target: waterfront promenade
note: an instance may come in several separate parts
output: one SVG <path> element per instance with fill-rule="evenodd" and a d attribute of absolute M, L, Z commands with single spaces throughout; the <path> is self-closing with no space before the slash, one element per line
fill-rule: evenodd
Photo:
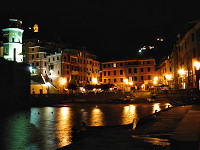
<path fill-rule="evenodd" d="M 172 149 L 190 149 L 195 150 L 199 149 L 200 121 L 200 105 L 187 105 L 185 106 L 176 106 L 154 114 L 155 118 L 143 124 L 144 125 L 137 126 L 135 130 L 126 129 L 118 127 L 114 128 L 105 129 L 104 131 L 97 131 L 93 133 L 89 133 L 85 138 L 73 143 L 74 144 L 61 148 L 64 149 L 100 149 L 113 149 L 117 150 L 126 149 Z"/>

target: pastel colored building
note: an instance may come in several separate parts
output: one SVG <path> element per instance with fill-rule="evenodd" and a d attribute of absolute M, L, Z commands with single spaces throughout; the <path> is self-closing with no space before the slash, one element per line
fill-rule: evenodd
<path fill-rule="evenodd" d="M 131 60 L 124 60 L 118 61 L 106 62 L 102 63 L 102 84 L 113 84 L 115 85 L 117 89 L 122 90 L 130 91 L 130 90 L 132 87 L 136 89 L 142 90 L 146 90 L 152 86 L 153 79 L 155 74 L 155 59 L 135 59 Z"/>

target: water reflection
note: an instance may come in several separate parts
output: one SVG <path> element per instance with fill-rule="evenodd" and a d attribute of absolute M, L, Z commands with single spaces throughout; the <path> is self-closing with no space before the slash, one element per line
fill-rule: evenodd
<path fill-rule="evenodd" d="M 91 124 L 89 125 L 94 126 L 103 126 L 103 114 L 101 110 L 102 109 L 97 108 L 99 107 L 94 107 L 92 110 L 91 115 L 91 119 L 90 120 Z"/>
<path fill-rule="evenodd" d="M 56 132 L 56 136 L 58 140 L 58 147 L 62 147 L 66 145 L 69 145 L 71 142 L 71 137 L 72 139 L 71 135 L 72 123 L 72 118 L 71 120 L 72 115 L 71 108 L 69 107 L 62 107 L 58 110 L 57 117 Z"/>
<path fill-rule="evenodd" d="M 124 109 L 122 115 L 122 124 L 129 124 L 133 122 L 133 121 L 136 122 L 134 120 L 137 118 L 136 109 L 134 105 L 130 105 L 128 106 L 124 106 Z"/>
<path fill-rule="evenodd" d="M 156 103 L 153 105 L 153 109 L 152 113 L 159 112 L 161 110 L 160 105 L 160 103 Z"/>
<path fill-rule="evenodd" d="M 0 134 L 3 139 L 2 141 L 6 148 L 0 148 L 3 149 L 33 149 L 38 150 L 55 149 L 71 144 L 71 131 L 72 127 L 77 126 L 84 122 L 89 126 L 117 125 L 123 124 L 136 123 L 140 118 L 155 112 L 155 109 L 159 111 L 168 107 L 170 105 L 166 103 L 157 103 L 152 105 L 146 104 L 127 105 L 121 104 L 110 104 L 108 105 L 104 104 L 96 106 L 92 104 L 82 105 L 77 105 L 73 104 L 63 107 L 33 107 L 30 112 L 17 113 L 8 117 L 6 117 L 0 129 L 2 133 Z"/>

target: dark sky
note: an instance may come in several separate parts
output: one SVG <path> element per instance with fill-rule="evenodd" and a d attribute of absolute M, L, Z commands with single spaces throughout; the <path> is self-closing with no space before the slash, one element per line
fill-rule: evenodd
<path fill-rule="evenodd" d="M 23 21 L 23 26 L 25 30 L 30 26 L 33 26 L 36 22 L 39 26 L 39 31 L 45 38 L 56 40 L 59 36 L 63 42 L 64 41 L 71 43 L 72 47 L 84 45 L 88 47 L 88 50 L 94 53 L 102 60 L 113 58 L 115 59 L 129 57 L 134 57 L 138 49 L 145 44 L 153 43 L 156 37 L 160 36 L 164 38 L 163 47 L 163 53 L 159 50 L 160 55 L 164 55 L 170 52 L 177 34 L 184 26 L 186 22 L 200 18 L 200 2 L 191 1 L 167 0 L 121 0 L 123 1 L 115 0 L 68 0 L 62 1 L 56 0 L 58 1 L 26 1 L 26 3 L 20 2 L 11 3 L 9 0 L 0 10 L 1 28 L 5 27 L 9 18 L 14 14 Z"/>

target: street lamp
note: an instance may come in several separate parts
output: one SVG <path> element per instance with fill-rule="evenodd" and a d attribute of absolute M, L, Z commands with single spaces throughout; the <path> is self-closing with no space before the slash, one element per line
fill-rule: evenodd
<path fill-rule="evenodd" d="M 172 76 L 173 75 L 166 75 L 166 79 L 169 80 L 171 80 Z"/>
<path fill-rule="evenodd" d="M 185 73 L 186 72 L 182 69 L 179 69 L 181 70 L 178 70 L 178 72 L 182 77 Z"/>
<path fill-rule="evenodd" d="M 200 63 L 198 62 L 194 62 L 194 66 L 196 67 L 196 70 L 199 70 L 200 67 Z"/>
<path fill-rule="evenodd" d="M 92 80 L 93 84 L 97 84 L 97 78 L 92 78 Z"/>
<path fill-rule="evenodd" d="M 66 79 L 64 78 L 60 78 L 60 84 L 63 85 L 63 94 L 64 92 L 64 86 L 66 83 Z"/>
<path fill-rule="evenodd" d="M 124 79 L 125 84 L 128 84 L 128 79 Z"/>

